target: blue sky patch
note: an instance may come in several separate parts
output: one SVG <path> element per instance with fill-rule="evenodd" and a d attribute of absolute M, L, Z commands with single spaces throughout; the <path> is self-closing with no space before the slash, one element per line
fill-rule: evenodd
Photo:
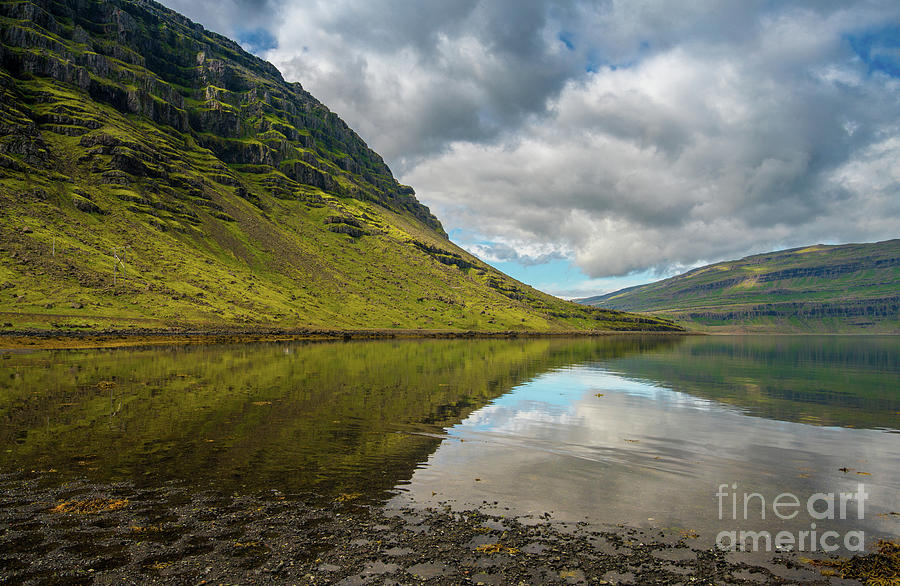
<path fill-rule="evenodd" d="M 545 263 L 528 265 L 512 261 L 490 263 L 495 267 L 509 275 L 525 283 L 539 288 L 551 284 L 556 284 L 564 286 L 577 284 L 589 279 L 570 259 L 553 259 Z"/>
<path fill-rule="evenodd" d="M 237 41 L 245 50 L 256 55 L 278 47 L 278 42 L 276 37 L 266 29 L 259 28 L 252 30 L 246 30 L 238 29 L 236 32 Z"/>
<path fill-rule="evenodd" d="M 860 34 L 850 35 L 846 37 L 852 48 L 868 67 L 869 73 L 878 72 L 885 73 L 893 77 L 900 77 L 900 27 L 892 26 L 868 31 Z"/>

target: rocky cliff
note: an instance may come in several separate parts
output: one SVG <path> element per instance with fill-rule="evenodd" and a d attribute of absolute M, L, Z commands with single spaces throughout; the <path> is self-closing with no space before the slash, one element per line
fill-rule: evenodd
<path fill-rule="evenodd" d="M 381 159 L 341 120 L 296 83 L 286 83 L 274 66 L 244 52 L 238 45 L 151 1 L 37 1 L 0 3 L 0 14 L 4 19 L 0 49 L 0 63 L 12 78 L 46 77 L 79 89 L 92 99 L 123 114 L 140 116 L 171 130 L 173 152 L 161 153 L 104 133 L 102 121 L 86 117 L 51 95 L 20 96 L 9 78 L 4 79 L 4 132 L 8 137 L 0 143 L 2 155 L 24 155 L 28 164 L 45 164 L 48 149 L 24 112 L 14 106 L 23 100 L 43 102 L 47 106 L 35 122 L 49 125 L 52 132 L 79 137 L 95 170 L 112 172 L 120 180 L 133 182 L 138 176 L 168 181 L 191 164 L 180 157 L 169 158 L 192 143 L 210 150 L 221 162 L 239 169 L 226 169 L 214 179 L 237 190 L 250 191 L 235 171 L 252 173 L 273 193 L 284 198 L 310 198 L 316 189 L 372 201 L 396 211 L 411 214 L 440 232 L 440 223 L 415 199 L 413 189 L 399 184 Z"/>

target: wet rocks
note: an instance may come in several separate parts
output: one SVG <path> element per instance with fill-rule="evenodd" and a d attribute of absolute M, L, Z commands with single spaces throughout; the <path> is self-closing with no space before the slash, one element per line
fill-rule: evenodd
<path fill-rule="evenodd" d="M 583 524 L 572 526 L 499 517 L 475 510 L 387 509 L 372 501 L 332 499 L 312 494 L 284 494 L 274 490 L 254 495 L 219 494 L 214 487 L 193 487 L 178 483 L 139 488 L 129 483 L 95 484 L 81 480 L 53 486 L 54 471 L 0 475 L 0 582 L 39 583 L 51 580 L 146 583 L 154 581 L 175 582 L 305 583 L 312 584 L 387 582 L 398 584 L 522 583 L 529 584 L 612 583 L 778 583 L 828 584 L 826 579 L 800 565 L 786 577 L 783 564 L 757 566 L 730 560 L 725 552 L 691 548 L 681 536 L 658 537 L 659 532 L 625 528 L 612 531 Z"/>

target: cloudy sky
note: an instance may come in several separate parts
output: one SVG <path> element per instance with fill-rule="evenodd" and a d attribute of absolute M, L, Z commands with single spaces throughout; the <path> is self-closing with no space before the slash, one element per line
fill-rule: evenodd
<path fill-rule="evenodd" d="M 242 43 L 244 47 L 277 65 L 288 81 L 297 81 L 347 121 L 442 220 L 453 240 L 504 270 L 540 288 L 564 296 L 589 295 L 660 278 L 700 264 L 793 246 L 883 240 L 900 236 L 900 4 L 894 0 L 718 1 L 576 0 L 163 0 L 168 6 Z"/>

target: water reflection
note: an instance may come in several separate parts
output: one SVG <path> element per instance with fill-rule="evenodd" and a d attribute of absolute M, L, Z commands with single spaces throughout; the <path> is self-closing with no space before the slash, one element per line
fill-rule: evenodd
<path fill-rule="evenodd" d="M 597 365 L 619 374 L 739 407 L 751 415 L 820 425 L 893 429 L 900 427 L 900 336 L 725 336 L 689 338 L 676 347 L 643 353 L 638 357 L 597 361 Z"/>
<path fill-rule="evenodd" d="M 520 514 L 552 512 L 557 519 L 683 527 L 711 534 L 723 529 L 759 528 L 758 519 L 719 519 L 715 492 L 722 483 L 772 498 L 785 491 L 804 498 L 818 492 L 852 491 L 862 481 L 870 494 L 866 518 L 858 523 L 870 537 L 898 534 L 900 503 L 900 339 L 887 337 L 619 337 L 573 339 L 388 341 L 315 344 L 291 343 L 18 353 L 0 353 L 0 472 L 41 470 L 43 482 L 62 482 L 79 476 L 98 481 L 128 479 L 148 486 L 175 479 L 229 491 L 314 491 L 323 495 L 357 492 L 394 503 L 481 505 L 486 501 Z M 809 516 L 801 516 L 784 527 L 809 527 Z"/>
<path fill-rule="evenodd" d="M 537 515 L 549 512 L 557 519 L 683 527 L 714 537 L 719 530 L 809 530 L 811 523 L 843 532 L 861 529 L 871 538 L 897 535 L 900 506 L 900 436 L 897 339 L 797 338 L 691 338 L 673 346 L 615 358 L 601 357 L 542 375 L 518 386 L 450 429 L 451 436 L 464 441 L 446 441 L 416 472 L 393 504 L 449 502 L 460 507 L 496 502 L 501 511 Z M 869 495 L 864 519 L 818 520 L 805 513 L 785 522 L 751 507 L 746 520 L 740 507 L 736 520 L 726 506 L 721 519 L 715 494 L 722 483 L 739 496 L 757 491 L 770 501 L 787 491 L 804 501 L 817 492 L 835 493 L 856 491 L 861 482 Z"/>
<path fill-rule="evenodd" d="M 0 470 L 51 470 L 60 481 L 82 475 L 94 480 L 132 479 L 147 485 L 167 480 L 183 480 L 230 489 L 315 490 L 319 492 L 364 492 L 378 496 L 409 476 L 416 465 L 437 447 L 444 430 L 486 403 L 544 371 L 598 357 L 612 358 L 676 343 L 670 338 L 631 338 L 593 340 L 485 340 L 264 344 L 18 353 L 0 353 Z"/>

